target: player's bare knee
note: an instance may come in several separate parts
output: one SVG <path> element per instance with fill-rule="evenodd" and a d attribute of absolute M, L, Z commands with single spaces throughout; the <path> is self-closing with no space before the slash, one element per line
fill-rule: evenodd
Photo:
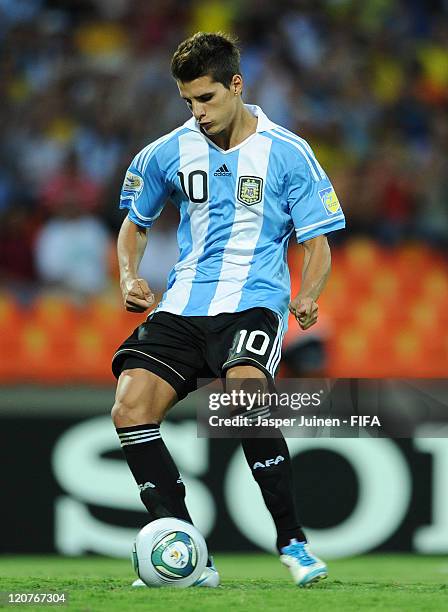
<path fill-rule="evenodd" d="M 130 426 L 143 423 L 158 424 L 162 421 L 163 416 L 155 413 L 148 404 L 139 402 L 131 402 L 124 398 L 117 398 L 112 408 L 111 413 L 112 419 L 116 427 L 121 427 Z"/>
<path fill-rule="evenodd" d="M 238 366 L 235 366 L 227 370 L 226 377 L 228 379 L 243 379 L 247 378 L 266 379 L 265 373 L 260 369 L 256 367 L 249 365 L 242 365 Z"/>
<path fill-rule="evenodd" d="M 234 367 L 227 371 L 226 378 L 226 388 L 227 392 L 231 392 L 233 390 L 238 391 L 242 390 L 246 392 L 251 392 L 253 393 L 258 391 L 262 392 L 267 389 L 267 379 L 264 373 L 256 367 L 243 365 Z"/>
<path fill-rule="evenodd" d="M 137 424 L 153 422 L 158 422 L 153 417 L 150 404 L 140 391 L 139 378 L 134 376 L 132 371 L 124 371 L 120 377 L 117 388 L 115 400 L 111 413 L 114 424 L 118 427 L 130 426 Z"/>
<path fill-rule="evenodd" d="M 167 392 L 166 383 L 156 378 L 149 371 L 138 369 L 123 370 L 118 382 L 115 401 L 112 411 L 112 419 L 116 427 L 124 427 L 136 424 L 160 424 L 169 407 L 174 403 L 176 398 L 174 390 Z"/>

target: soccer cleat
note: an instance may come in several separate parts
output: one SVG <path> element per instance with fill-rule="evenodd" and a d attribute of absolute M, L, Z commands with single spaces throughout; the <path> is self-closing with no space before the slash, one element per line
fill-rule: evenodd
<path fill-rule="evenodd" d="M 298 586 L 303 587 L 310 586 L 311 584 L 327 577 L 328 573 L 326 564 L 310 552 L 308 543 L 304 542 L 299 542 L 293 539 L 288 546 L 282 547 L 280 559 L 281 563 L 288 567 L 293 577 L 294 581 Z"/>
<path fill-rule="evenodd" d="M 203 587 L 216 588 L 220 583 L 220 577 L 218 572 L 213 562 L 213 558 L 209 557 L 211 565 L 207 566 L 199 578 L 192 586 L 197 587 Z M 132 587 L 146 587 L 147 585 L 139 578 L 132 583 Z"/>
<path fill-rule="evenodd" d="M 210 555 L 209 560 L 210 565 L 206 567 L 204 571 L 199 578 L 192 586 L 197 587 L 204 587 L 215 588 L 219 586 L 220 582 L 220 578 L 219 573 L 214 565 L 213 559 Z"/>

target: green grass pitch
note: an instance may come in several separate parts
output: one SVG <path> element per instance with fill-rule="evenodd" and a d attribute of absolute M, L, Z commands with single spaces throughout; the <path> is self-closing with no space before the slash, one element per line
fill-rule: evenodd
<path fill-rule="evenodd" d="M 25 610 L 66 610 L 70 612 L 92 612 L 149 610 L 156 611 L 174 610 L 195 612 L 199 611 L 246 612 L 268 610 L 274 612 L 299 610 L 324 612 L 377 611 L 437 611 L 448 610 L 448 558 L 411 555 L 373 555 L 330 561 L 328 579 L 308 589 L 297 588 L 290 580 L 288 572 L 275 557 L 264 554 L 220 554 L 214 558 L 221 575 L 222 584 L 218 589 L 195 588 L 132 589 L 130 585 L 134 577 L 130 561 L 95 557 L 73 558 L 30 556 L 0 557 L 0 590 L 10 592 L 68 592 L 68 602 L 65 606 L 5 605 L 0 606 L 9 609 L 19 607 Z"/>

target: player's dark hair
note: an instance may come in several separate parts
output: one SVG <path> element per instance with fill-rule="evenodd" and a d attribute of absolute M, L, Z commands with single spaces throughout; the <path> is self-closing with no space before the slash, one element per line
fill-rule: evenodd
<path fill-rule="evenodd" d="M 222 83 L 225 87 L 229 88 L 234 74 L 240 74 L 240 53 L 235 39 L 229 35 L 220 32 L 216 33 L 208 33 L 198 32 L 181 43 L 172 57 L 171 66 L 171 71 L 174 78 L 182 82 L 189 82 L 202 76 L 209 75 L 216 82 Z"/>

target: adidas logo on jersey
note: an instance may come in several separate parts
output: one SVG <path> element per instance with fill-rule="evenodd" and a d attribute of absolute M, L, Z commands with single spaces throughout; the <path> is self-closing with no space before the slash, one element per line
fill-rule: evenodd
<path fill-rule="evenodd" d="M 231 173 L 227 167 L 226 164 L 224 164 L 216 170 L 214 174 L 214 176 L 231 176 Z"/>

